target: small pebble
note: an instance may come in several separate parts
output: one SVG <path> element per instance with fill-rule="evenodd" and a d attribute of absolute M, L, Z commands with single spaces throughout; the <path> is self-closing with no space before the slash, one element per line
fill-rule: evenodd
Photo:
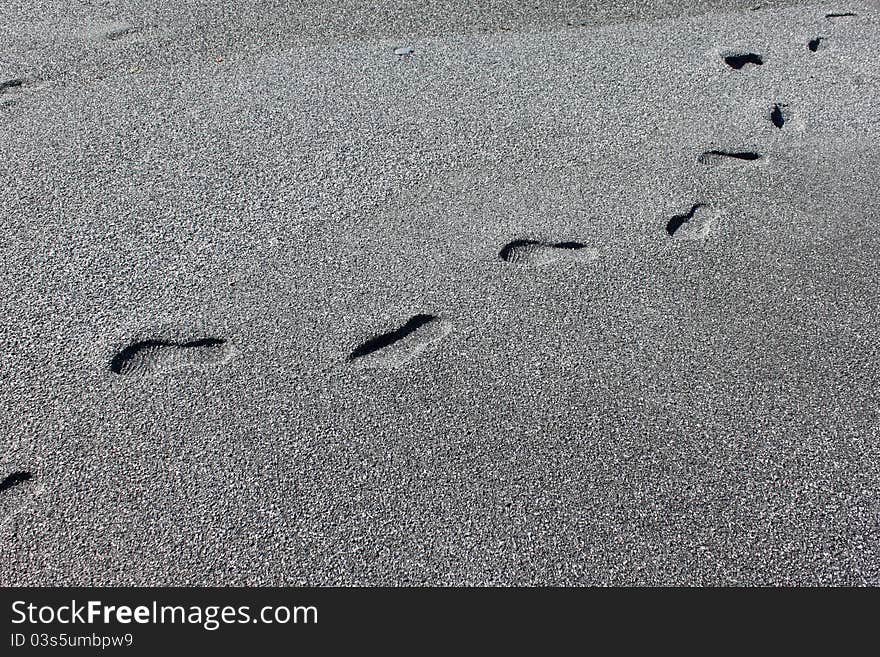
<path fill-rule="evenodd" d="M 404 56 L 413 54 L 414 49 L 410 47 L 401 47 L 394 50 L 394 54 L 400 56 Z"/>

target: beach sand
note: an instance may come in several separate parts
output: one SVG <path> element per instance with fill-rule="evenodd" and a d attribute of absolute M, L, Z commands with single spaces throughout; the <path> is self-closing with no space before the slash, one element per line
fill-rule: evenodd
<path fill-rule="evenodd" d="M 876 3 L 667 2 L 395 3 L 396 9 L 310 2 L 294 13 L 286 2 L 93 3 L 13 0 L 0 18 L 0 263 L 4 290 L 0 298 L 0 585 L 880 584 L 880 5 Z"/>

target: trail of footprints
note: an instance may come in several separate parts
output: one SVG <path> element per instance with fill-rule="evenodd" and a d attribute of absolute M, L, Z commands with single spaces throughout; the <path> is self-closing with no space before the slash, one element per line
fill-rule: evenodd
<path fill-rule="evenodd" d="M 126 376 L 146 376 L 177 369 L 201 369 L 226 363 L 236 351 L 233 345 L 224 339 L 209 337 L 190 337 L 180 341 L 157 340 L 141 340 L 127 346 L 111 358 L 110 369 L 114 374 Z M 355 368 L 382 369 L 401 367 L 447 337 L 453 331 L 453 322 L 446 317 L 419 313 L 392 329 L 365 340 L 348 355 L 347 363 Z M 512 241 L 500 248 L 498 258 L 508 266 L 523 267 L 539 267 L 554 264 L 592 262 L 598 258 L 598 251 L 576 241 L 549 242 L 525 238 Z M 721 210 L 703 202 L 695 202 L 685 211 L 668 219 L 665 229 L 668 238 L 674 240 L 701 241 L 710 237 L 721 214 Z M 710 166 L 748 167 L 764 159 L 765 155 L 757 150 L 712 148 L 703 152 L 696 158 L 701 165 Z M 768 64 L 763 55 L 752 52 L 728 52 L 722 55 L 723 62 L 734 71 L 745 72 Z M 766 119 L 777 129 L 782 130 L 791 121 L 793 114 L 788 103 L 776 102 L 769 106 Z M 826 40 L 826 36 L 816 36 L 807 41 L 808 51 L 817 52 Z M 852 12 L 828 13 L 825 20 L 834 21 L 855 16 Z M 405 58 L 415 52 L 409 46 L 394 49 L 395 56 Z M 0 84 L 0 94 L 17 86 L 22 81 L 13 80 Z M 134 30 L 121 30 L 108 38 L 119 38 Z M 13 477 L 5 486 L 14 486 L 17 480 Z"/>
<path fill-rule="evenodd" d="M 114 374 L 129 377 L 141 377 L 179 369 L 202 369 L 226 363 L 237 351 L 228 340 L 211 337 L 190 337 L 179 340 L 150 339 L 133 342 L 122 349 L 111 358 L 109 368 Z M 429 314 L 417 314 L 398 327 L 368 339 L 355 348 L 346 361 L 355 368 L 384 369 L 401 367 L 452 333 L 453 325 L 449 319 Z M 518 239 L 507 244 L 498 252 L 498 258 L 510 266 L 543 266 L 561 262 L 590 262 L 598 259 L 598 251 L 579 242 L 547 242 L 529 239 Z M 709 236 L 720 213 L 707 203 L 694 203 L 687 211 L 669 218 L 665 227 L 668 238 L 675 240 L 704 240 Z M 23 470 L 12 470 L 0 475 L 0 522 L 4 521 L 26 505 L 36 492 L 33 473 Z M 697 159 L 704 165 L 742 165 L 761 160 L 764 156 L 756 151 L 711 149 L 703 152 Z M 731 68 L 738 71 L 765 65 L 764 58 L 756 53 L 732 53 L 723 56 L 724 62 Z M 23 77 L 0 81 L 0 106 L 12 104 L 9 97 L 19 93 L 31 82 Z M 773 103 L 768 112 L 768 120 L 778 129 L 782 129 L 792 119 L 792 111 L 787 103 Z M 107 34 L 107 39 L 114 40 L 139 32 L 138 28 L 122 27 Z M 824 47 L 827 37 L 818 35 L 808 40 L 807 47 L 810 52 L 816 52 Z M 826 14 L 826 19 L 832 21 L 856 16 L 851 12 Z M 394 53 L 399 56 L 409 56 L 414 51 L 410 48 L 399 48 Z"/>
<path fill-rule="evenodd" d="M 212 349 L 211 340 L 202 340 L 181 345 L 156 341 L 149 341 L 131 345 L 116 355 L 111 363 L 111 370 L 118 374 L 143 374 L 161 369 L 189 364 L 205 363 L 223 360 L 216 348 Z M 4 521 L 23 508 L 38 490 L 33 473 L 25 470 L 7 470 L 6 474 L 0 470 L 0 522 Z M 39 87 L 42 80 L 29 77 L 14 77 L 0 80 L 0 108 L 12 107 L 18 98 L 26 89 Z M 109 40 L 116 40 L 141 31 L 138 27 L 125 26 L 110 30 L 104 36 Z"/>
<path fill-rule="evenodd" d="M 672 217 L 667 221 L 666 232 L 671 239 L 704 239 L 708 237 L 719 214 L 717 210 L 704 203 L 694 203 L 687 212 Z M 701 164 L 708 166 L 746 167 L 764 159 L 766 155 L 755 150 L 739 149 L 711 149 L 701 153 L 696 160 Z M 735 71 L 745 71 L 767 64 L 762 54 L 751 52 L 722 53 L 722 58 L 725 64 Z M 802 122 L 796 119 L 789 103 L 776 102 L 771 105 L 766 116 L 775 129 L 783 130 L 787 124 L 802 128 Z M 817 36 L 806 41 L 809 52 L 816 52 L 823 46 L 827 38 L 823 36 Z M 855 16 L 853 12 L 827 13 L 824 18 L 831 21 Z"/>

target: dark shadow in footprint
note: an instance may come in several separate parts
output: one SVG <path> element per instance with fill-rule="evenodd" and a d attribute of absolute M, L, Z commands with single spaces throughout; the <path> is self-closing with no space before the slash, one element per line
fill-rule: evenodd
<path fill-rule="evenodd" d="M 687 213 L 680 215 L 673 216 L 668 222 L 666 227 L 666 231 L 670 236 L 674 236 L 681 226 L 691 220 L 698 209 L 705 204 L 698 203 L 693 205 Z"/>
<path fill-rule="evenodd" d="M 515 240 L 504 246 L 499 254 L 501 259 L 508 262 L 517 260 L 517 256 L 525 249 L 530 249 L 536 247 L 554 248 L 561 249 L 577 250 L 585 247 L 583 243 L 575 242 L 548 243 L 532 240 Z"/>
<path fill-rule="evenodd" d="M 141 28 L 133 26 L 125 26 L 110 31 L 106 33 L 106 38 L 109 40 L 117 40 L 141 32 Z"/>
<path fill-rule="evenodd" d="M 718 210 L 704 203 L 696 203 L 684 214 L 674 216 L 667 222 L 666 231 L 670 238 L 678 240 L 700 241 L 708 238 L 714 232 L 716 224 L 721 215 Z"/>
<path fill-rule="evenodd" d="M 764 61 L 761 55 L 754 53 L 744 53 L 740 54 L 732 54 L 723 57 L 725 63 L 734 69 L 739 70 L 749 64 L 757 66 L 763 65 Z"/>
<path fill-rule="evenodd" d="M 717 164 L 727 161 L 741 161 L 745 162 L 758 160 L 762 158 L 762 154 L 750 151 L 733 151 L 711 150 L 703 153 L 698 157 L 698 161 L 702 164 L 710 165 Z"/>
<path fill-rule="evenodd" d="M 394 330 L 374 337 L 361 344 L 348 357 L 349 362 L 357 362 L 364 366 L 383 367 L 394 367 L 402 364 L 423 351 L 431 344 L 445 337 L 451 330 L 451 323 L 436 316 L 428 314 L 417 314 L 411 318 L 402 326 Z"/>
<path fill-rule="evenodd" d="M 349 360 L 354 360 L 372 353 L 389 346 L 403 339 L 407 336 L 413 333 L 422 327 L 437 319 L 435 316 L 427 314 L 418 314 L 408 320 L 406 324 L 395 330 L 375 337 L 368 340 L 355 349 L 349 357 Z"/>
<path fill-rule="evenodd" d="M 20 78 L 16 78 L 0 82 L 0 94 L 3 94 L 11 92 L 20 90 L 26 81 Z"/>
<path fill-rule="evenodd" d="M 824 38 L 826 37 L 818 36 L 808 41 L 807 47 L 812 52 L 817 52 L 821 46 L 822 41 L 826 39 Z"/>
<path fill-rule="evenodd" d="M 530 246 L 542 244 L 543 243 L 533 240 L 515 240 L 504 246 L 499 253 L 500 258 L 505 261 L 510 261 L 512 255 L 516 254 L 518 250 Z"/>
<path fill-rule="evenodd" d="M 546 264 L 563 258 L 585 260 L 595 260 L 598 253 L 593 249 L 588 249 L 584 244 L 574 241 L 552 243 L 533 240 L 515 240 L 504 246 L 499 253 L 499 257 L 504 261 L 513 264 Z"/>
<path fill-rule="evenodd" d="M 20 472 L 14 472 L 6 477 L 0 484 L 0 493 L 10 489 L 33 478 L 31 472 L 18 471 Z"/>
<path fill-rule="evenodd" d="M 114 356 L 110 364 L 111 371 L 123 375 L 141 375 L 155 372 L 164 369 L 195 365 L 208 365 L 223 362 L 232 354 L 232 348 L 225 340 L 214 338 L 204 338 L 185 342 L 178 342 L 159 340 L 145 340 L 127 346 Z"/>
<path fill-rule="evenodd" d="M 770 114 L 770 119 L 774 126 L 779 129 L 782 129 L 786 121 L 786 118 L 788 105 L 776 103 L 772 108 Z"/>

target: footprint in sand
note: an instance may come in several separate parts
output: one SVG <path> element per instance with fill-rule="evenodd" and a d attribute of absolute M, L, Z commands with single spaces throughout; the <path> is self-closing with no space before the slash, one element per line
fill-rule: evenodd
<path fill-rule="evenodd" d="M 0 82 L 0 106 L 8 107 L 14 105 L 16 101 L 15 97 L 22 93 L 24 87 L 28 84 L 28 80 L 21 78 L 12 78 Z"/>
<path fill-rule="evenodd" d="M 754 151 L 740 150 L 710 150 L 702 153 L 697 159 L 700 164 L 713 166 L 722 165 L 739 165 L 760 160 L 764 157 L 762 154 Z"/>
<path fill-rule="evenodd" d="M 808 49 L 812 52 L 816 52 L 827 47 L 827 37 L 823 36 L 816 36 L 808 41 L 807 45 Z"/>
<path fill-rule="evenodd" d="M 429 314 L 417 314 L 402 326 L 392 331 L 371 338 L 355 349 L 348 358 L 348 362 L 359 367 L 368 368 L 395 368 L 403 365 L 448 335 L 452 329 L 452 323 L 448 320 Z"/>
<path fill-rule="evenodd" d="M 76 31 L 76 35 L 82 38 L 94 41 L 102 41 L 106 40 L 111 41 L 125 40 L 136 37 L 147 30 L 158 27 L 156 24 L 145 24 L 137 25 L 132 23 L 120 21 L 108 21 L 104 22 L 91 23 Z"/>
<path fill-rule="evenodd" d="M 20 92 L 27 81 L 22 78 L 13 78 L 0 82 L 0 94 L 7 94 Z"/>
<path fill-rule="evenodd" d="M 105 33 L 105 37 L 109 40 L 118 40 L 138 33 L 142 31 L 142 28 L 130 25 L 122 25 L 109 30 Z"/>
<path fill-rule="evenodd" d="M 16 77 L 3 80 L 0 80 L 0 107 L 13 107 L 19 100 L 19 98 L 24 97 L 41 88 L 45 83 L 47 79 L 40 77 Z"/>
<path fill-rule="evenodd" d="M 0 484 L 0 521 L 5 520 L 24 507 L 33 496 L 39 492 L 31 472 L 25 471 L 14 471 L 6 473 L 0 472 L 0 477 L 4 477 Z"/>
<path fill-rule="evenodd" d="M 775 103 L 769 109 L 767 117 L 775 128 L 789 132 L 802 132 L 805 128 L 805 123 L 788 103 Z"/>
<path fill-rule="evenodd" d="M 731 53 L 722 55 L 723 60 L 727 65 L 736 70 L 741 70 L 745 68 L 752 68 L 764 65 L 764 59 L 762 55 L 755 53 L 749 52 L 747 53 Z"/>
<path fill-rule="evenodd" d="M 775 103 L 771 109 L 769 117 L 772 124 L 778 129 L 782 129 L 790 116 L 790 113 L 787 104 Z"/>
<path fill-rule="evenodd" d="M 113 357 L 110 364 L 111 372 L 122 375 L 144 376 L 168 370 L 191 367 L 203 367 L 222 364 L 229 360 L 235 351 L 232 345 L 225 340 L 214 338 L 203 338 L 198 340 L 184 341 L 147 340 L 134 343 L 124 348 Z"/>
<path fill-rule="evenodd" d="M 543 265 L 552 263 L 560 260 L 588 262 L 595 261 L 599 256 L 598 250 L 589 248 L 578 242 L 565 242 L 553 243 L 530 240 L 516 240 L 504 246 L 498 255 L 502 260 L 511 264 L 530 265 Z"/>
<path fill-rule="evenodd" d="M 707 204 L 697 203 L 692 206 L 688 212 L 670 218 L 666 227 L 666 231 L 670 238 L 678 240 L 700 240 L 705 239 L 710 235 L 719 216 L 719 212 Z"/>

